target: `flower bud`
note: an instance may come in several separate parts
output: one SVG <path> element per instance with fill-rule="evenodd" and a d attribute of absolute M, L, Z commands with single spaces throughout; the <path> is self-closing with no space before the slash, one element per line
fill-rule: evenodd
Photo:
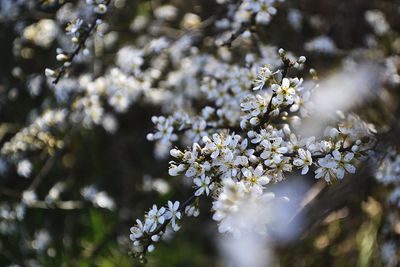
<path fill-rule="evenodd" d="M 52 70 L 53 69 L 46 68 L 45 71 L 45 75 L 48 77 L 55 77 L 56 75 L 56 71 Z"/>
<path fill-rule="evenodd" d="M 148 141 L 154 141 L 154 134 L 152 133 L 149 133 L 149 135 L 148 133 L 146 137 Z"/>
<path fill-rule="evenodd" d="M 297 62 L 300 64 L 304 64 L 306 61 L 306 57 L 304 56 L 300 56 Z"/>
<path fill-rule="evenodd" d="M 151 238 L 152 241 L 157 242 L 159 241 L 160 237 L 159 235 L 153 235 Z"/>
<path fill-rule="evenodd" d="M 177 158 L 181 158 L 183 155 L 183 154 L 180 150 L 176 149 L 171 149 L 170 151 L 170 155 L 173 157 Z"/>
<path fill-rule="evenodd" d="M 62 53 L 58 54 L 56 57 L 57 61 L 67 61 L 69 58 L 66 54 Z"/>
<path fill-rule="evenodd" d="M 313 76 L 311 77 L 315 80 L 318 80 L 318 75 L 315 69 L 311 68 L 309 71 L 309 73 Z"/>
<path fill-rule="evenodd" d="M 147 251 L 150 252 L 154 251 L 155 247 L 153 244 L 152 244 L 148 246 Z"/>
<path fill-rule="evenodd" d="M 260 120 L 256 117 L 254 117 L 250 119 L 250 124 L 254 126 L 258 125 L 260 122 Z"/>
<path fill-rule="evenodd" d="M 94 9 L 96 13 L 101 14 L 103 14 L 107 12 L 107 6 L 104 4 L 100 4 L 96 7 L 94 8 L 96 9 Z"/>

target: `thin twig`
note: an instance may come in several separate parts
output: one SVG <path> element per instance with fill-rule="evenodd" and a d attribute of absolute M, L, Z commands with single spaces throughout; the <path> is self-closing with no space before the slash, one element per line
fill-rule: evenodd
<path fill-rule="evenodd" d="M 57 150 L 54 155 L 48 157 L 45 163 L 41 169 L 37 174 L 33 180 L 33 181 L 27 190 L 35 190 L 49 173 L 53 167 L 56 162 L 56 161 L 61 154 L 61 150 Z M 72 128 L 65 136 L 63 140 L 64 148 L 69 142 L 72 134 L 75 130 L 75 128 Z"/>
<path fill-rule="evenodd" d="M 84 207 L 84 203 L 81 201 L 73 201 L 75 200 L 63 201 L 59 200 L 50 203 L 45 201 L 35 201 L 31 203 L 30 202 L 28 206 L 29 208 L 48 209 L 55 209 L 68 210 L 81 209 Z"/>
<path fill-rule="evenodd" d="M 17 197 L 17 198 L 21 197 L 21 193 L 18 191 L 3 187 L 0 187 L 0 194 L 11 197 Z"/>
<path fill-rule="evenodd" d="M 88 39 L 92 34 L 97 25 L 97 21 L 102 18 L 104 14 L 97 14 L 93 20 L 90 24 L 89 28 L 85 31 L 80 39 L 80 40 L 77 47 L 75 48 L 73 52 L 68 55 L 68 60 L 66 63 L 72 63 L 74 59 L 79 53 L 84 46 L 85 48 L 85 44 Z M 53 81 L 53 84 L 57 84 L 62 77 L 66 72 L 66 71 L 70 64 L 66 65 L 65 62 L 60 68 L 58 68 L 56 77 Z M 107 6 L 110 4 L 111 0 L 107 0 L 105 4 Z"/>
<path fill-rule="evenodd" d="M 222 43 L 222 46 L 226 46 L 230 48 L 231 47 L 233 42 L 243 33 L 254 25 L 255 25 L 255 20 L 257 13 L 252 13 L 249 20 L 242 22 L 240 26 L 236 31 L 231 34 L 230 38 Z"/>

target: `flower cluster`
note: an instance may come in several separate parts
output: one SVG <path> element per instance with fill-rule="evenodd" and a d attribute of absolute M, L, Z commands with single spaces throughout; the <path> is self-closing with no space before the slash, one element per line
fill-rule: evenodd
<path fill-rule="evenodd" d="M 11 206 L 7 203 L 3 201 L 0 205 L 1 210 L 0 215 L 0 232 L 2 235 L 9 234 L 15 231 L 16 231 L 16 226 L 15 222 L 20 221 L 24 218 L 25 214 L 25 209 L 24 205 L 19 204 Z"/>
<path fill-rule="evenodd" d="M 0 87 L 1 110 L 7 113 L 20 97 L 25 106 L 26 88 L 33 101 L 27 125 L 20 126 L 26 119 L 17 115 L 14 121 L 8 113 L 0 124 L 0 194 L 7 197 L 0 205 L 0 234 L 18 233 L 25 209 L 82 209 L 91 206 L 127 216 L 117 208 L 118 199 L 94 185 L 79 188 L 82 200 L 65 200 L 67 188 L 76 182 L 69 177 L 61 182 L 43 178 L 49 175 L 60 175 L 59 169 L 78 165 L 75 144 L 90 130 L 103 127 L 109 135 L 117 132 L 119 119 L 134 111 L 151 112 L 154 129 L 147 134 L 147 139 L 154 143 L 154 152 L 157 160 L 172 156 L 168 172 L 170 176 L 184 176 L 183 185 L 190 187 L 191 195 L 187 201 L 168 201 L 166 206 L 154 205 L 131 229 L 130 242 L 133 253 L 140 258 L 154 250 L 155 244 L 181 228 L 184 216 L 198 216 L 200 199 L 211 199 L 213 217 L 220 231 L 238 236 L 249 227 L 259 234 L 268 235 L 271 229 L 282 223 L 276 216 L 277 204 L 288 199 L 279 197 L 275 185 L 300 175 L 315 182 L 331 184 L 350 177 L 362 168 L 361 163 L 368 157 L 378 160 L 377 181 L 387 187 L 389 194 L 385 199 L 388 207 L 397 209 L 400 204 L 400 160 L 397 149 L 392 149 L 380 158 L 375 153 L 375 128 L 361 118 L 372 119 L 382 133 L 391 128 L 385 123 L 396 118 L 377 118 L 376 110 L 398 110 L 396 101 L 400 79 L 399 34 L 390 26 L 392 17 L 380 10 L 365 10 L 366 35 L 356 36 L 365 39 L 365 47 L 341 51 L 338 47 L 349 47 L 328 32 L 337 29 L 321 16 L 307 11 L 307 3 L 301 6 L 285 0 L 215 0 L 215 9 L 202 6 L 202 0 L 194 0 L 195 9 L 186 12 L 187 5 L 180 6 L 180 1 L 159 1 L 154 2 L 95 0 L 69 1 L 47 0 L 37 4 L 30 0 L 0 1 L 0 22 L 12 53 L 5 61 L 10 67 L 10 78 L 5 76 Z M 341 109 L 347 113 L 326 114 L 330 121 L 324 121 L 320 132 L 309 134 L 305 130 L 321 105 L 315 96 L 324 89 L 315 83 L 318 78 L 315 70 L 305 71 L 306 58 L 264 43 L 288 27 L 295 31 L 290 38 L 269 42 L 280 43 L 295 40 L 310 56 L 312 63 L 321 66 L 321 60 L 342 58 L 346 71 L 366 59 L 379 62 L 383 72 L 372 86 L 383 88 L 374 92 L 378 98 L 370 98 L 372 104 L 362 109 L 359 116 L 353 113 L 353 104 Z M 155 191 L 161 195 L 174 194 L 173 188 L 161 177 L 144 179 L 143 185 L 135 189 L 146 192 Z M 41 54 L 54 47 L 60 67 L 35 73 Z M 34 231 L 29 242 L 34 250 L 52 254 L 48 248 L 51 241 L 46 231 Z M 396 242 L 389 241 L 382 249 L 386 259 L 396 256 Z M 390 211 L 387 220 L 391 230 L 395 227 L 396 212 Z M 117 23 L 119 14 L 133 21 Z M 335 86 L 347 89 L 345 81 L 335 81 Z M 21 62 L 34 63 L 35 68 L 25 68 Z M 22 177 L 14 186 L 12 174 Z M 385 101 L 385 108 L 378 107 L 381 100 Z M 51 188 L 41 201 L 45 188 Z M 147 128 L 145 123 L 133 130 Z M 110 25 L 105 19 L 110 11 Z M 72 141 L 71 150 L 66 140 Z M 120 121 L 125 130 L 127 123 Z M 311 34 L 303 34 L 305 29 Z"/>
<path fill-rule="evenodd" d="M 265 206 L 265 203 L 274 199 L 273 193 L 268 192 L 269 184 L 285 180 L 288 174 L 298 171 L 302 175 L 306 175 L 312 170 L 316 179 L 322 178 L 329 183 L 335 179 L 343 179 L 346 173 L 354 174 L 359 161 L 366 157 L 368 151 L 374 145 L 373 128 L 354 114 L 344 116 L 339 113 L 337 127 L 327 127 L 322 137 L 302 137 L 291 124 L 292 119 L 300 120 L 308 116 L 312 109 L 312 105 L 307 103 L 314 87 L 303 87 L 303 79 L 285 77 L 289 68 L 295 69 L 305 62 L 305 58 L 301 57 L 293 61 L 287 57 L 286 52 L 280 49 L 279 53 L 284 67 L 272 70 L 267 66 L 262 67 L 257 75 L 252 75 L 253 80 L 247 80 L 248 85 L 234 89 L 239 82 L 228 80 L 228 86 L 224 86 L 216 71 L 213 76 L 206 76 L 205 83 L 202 88 L 214 103 L 214 107 L 206 107 L 197 115 L 175 113 L 169 117 L 156 117 L 152 119 L 158 131 L 147 136 L 150 141 L 174 142 L 177 137 L 189 131 L 199 133 L 192 145 L 184 151 L 174 147 L 169 153 L 176 159 L 170 162 L 169 174 L 172 176 L 183 175 L 192 180 L 194 191 L 194 198 L 204 195 L 217 198 L 213 203 L 214 218 L 219 224 L 221 232 L 241 233 L 233 223 L 234 214 L 243 203 L 254 202 Z M 229 104 L 232 98 L 239 98 L 239 118 L 231 121 L 218 119 L 218 111 L 223 108 L 231 114 L 237 108 Z M 260 232 L 266 233 L 268 220 L 259 222 Z M 155 205 L 151 214 L 164 213 L 164 208 L 158 210 Z M 133 239 L 135 245 L 140 247 L 142 252 L 144 243 Z M 151 233 L 157 228 L 148 226 L 146 231 Z M 147 242 L 153 238 L 147 233 Z M 158 223 L 163 225 L 164 218 Z"/>
<path fill-rule="evenodd" d="M 85 48 L 86 42 L 89 38 L 102 22 L 101 18 L 107 11 L 111 0 L 87 0 L 86 2 L 89 7 L 93 10 L 92 18 L 90 23 L 86 23 L 82 18 L 75 18 L 68 23 L 65 29 L 66 33 L 70 38 L 71 42 L 74 44 L 74 48 L 71 52 L 67 52 L 60 48 L 57 49 L 57 54 L 56 59 L 62 63 L 61 67 L 55 70 L 46 67 L 45 74 L 47 77 L 54 78 L 53 83 L 58 83 L 59 79 L 66 73 L 67 69 L 71 66 L 72 62 L 77 55 Z"/>
<path fill-rule="evenodd" d="M 155 205 L 148 211 L 143 222 L 138 219 L 136 221 L 136 225 L 130 228 L 131 231 L 130 238 L 133 243 L 133 251 L 136 256 L 143 257 L 146 251 L 150 252 L 154 250 L 154 243 L 159 241 L 168 230 L 178 231 L 180 229 L 180 225 L 179 221 L 182 216 L 183 210 L 185 207 L 185 213 L 189 216 L 196 212 L 194 207 L 187 204 L 181 205 L 179 201 L 172 202 L 168 201 L 168 206 L 159 208 Z"/>
<path fill-rule="evenodd" d="M 219 194 L 217 199 L 213 203 L 212 208 L 215 212 L 212 218 L 219 223 L 219 232 L 224 233 L 229 233 L 239 237 L 244 234 L 252 232 L 262 235 L 267 235 L 269 231 L 269 227 L 272 227 L 278 223 L 280 217 L 276 205 L 283 204 L 289 200 L 285 197 L 276 197 L 273 192 L 264 192 L 241 181 L 236 183 L 231 180 L 225 180 L 222 185 L 222 190 Z"/>
<path fill-rule="evenodd" d="M 51 133 L 51 129 L 60 128 L 64 125 L 68 112 L 64 109 L 57 110 L 48 110 L 36 118 L 31 124 L 20 131 L 9 141 L 4 144 L 0 151 L 1 155 L 6 156 L 18 157 L 18 155 L 29 150 L 39 149 L 40 150 L 47 150 L 48 154 L 53 154 L 55 150 L 63 145 L 62 141 L 57 138 Z"/>
<path fill-rule="evenodd" d="M 234 20 L 234 24 L 240 25 L 241 24 L 245 24 L 250 22 L 250 20 L 254 19 L 256 23 L 263 25 L 268 24 L 271 20 L 272 16 L 274 16 L 277 12 L 275 5 L 280 2 L 283 2 L 283 0 L 247 0 L 241 1 L 239 5 L 235 3 L 230 3 L 234 1 L 217 0 L 217 2 L 221 4 L 229 4 L 231 9 L 234 10 L 234 14 L 232 16 Z"/>
<path fill-rule="evenodd" d="M 96 187 L 92 185 L 93 186 L 89 186 L 82 188 L 81 193 L 84 199 L 92 203 L 94 206 L 111 210 L 114 210 L 116 205 L 115 204 L 114 200 L 104 191 L 99 191 Z M 49 192 L 50 197 L 52 192 Z"/>

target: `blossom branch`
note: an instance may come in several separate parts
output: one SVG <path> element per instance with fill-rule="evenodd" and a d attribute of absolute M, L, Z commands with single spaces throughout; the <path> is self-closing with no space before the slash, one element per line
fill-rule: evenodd
<path fill-rule="evenodd" d="M 98 25 L 98 21 L 103 17 L 105 12 L 98 12 L 90 24 L 88 28 L 84 31 L 82 35 L 79 36 L 79 41 L 76 47 L 72 52 L 68 54 L 64 53 L 57 56 L 65 63 L 55 71 L 46 68 L 46 75 L 49 76 L 54 77 L 53 84 L 57 84 L 62 77 L 70 66 L 75 58 L 85 46 L 85 44 L 88 39 L 92 34 Z M 110 5 L 111 0 L 105 0 L 104 5 L 106 9 Z"/>

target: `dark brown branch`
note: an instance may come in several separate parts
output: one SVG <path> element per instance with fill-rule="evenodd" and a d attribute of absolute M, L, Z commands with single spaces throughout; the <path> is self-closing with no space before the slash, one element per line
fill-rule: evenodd
<path fill-rule="evenodd" d="M 326 187 L 319 191 L 318 195 L 311 201 L 303 207 L 301 207 L 296 214 L 288 224 L 288 229 L 295 228 L 299 236 L 303 236 L 317 226 L 332 212 L 348 205 L 355 201 L 357 203 L 364 200 L 369 187 L 368 184 L 373 178 L 368 174 L 369 168 L 366 168 L 357 175 L 352 176 L 345 179 L 338 184 Z"/>
<path fill-rule="evenodd" d="M 68 59 L 62 66 L 57 69 L 55 79 L 53 80 L 53 84 L 57 84 L 62 77 L 66 73 L 67 69 L 74 59 L 85 46 L 85 44 L 89 37 L 91 36 L 97 25 L 97 21 L 102 18 L 104 14 L 97 14 L 90 24 L 88 29 L 84 32 L 77 46 L 73 51 L 72 53 L 68 54 Z M 110 4 L 111 0 L 107 0 L 105 4 L 108 8 L 109 3 Z M 66 63 L 70 63 L 68 65 L 64 64 Z"/>
<path fill-rule="evenodd" d="M 231 47 L 233 42 L 243 33 L 250 28 L 255 25 L 255 20 L 257 13 L 252 13 L 249 20 L 247 21 L 242 22 L 240 26 L 236 31 L 231 34 L 230 38 L 222 43 L 222 46 L 226 46 L 230 48 Z"/>

